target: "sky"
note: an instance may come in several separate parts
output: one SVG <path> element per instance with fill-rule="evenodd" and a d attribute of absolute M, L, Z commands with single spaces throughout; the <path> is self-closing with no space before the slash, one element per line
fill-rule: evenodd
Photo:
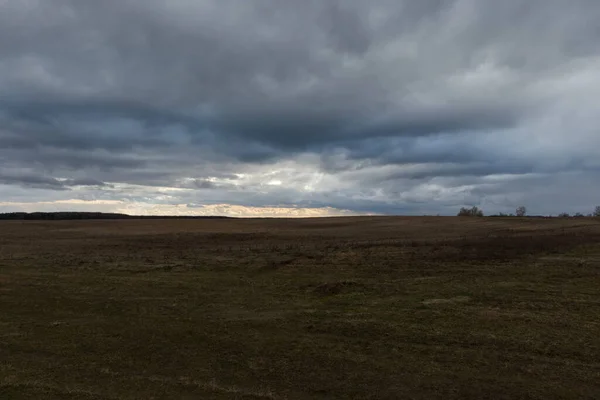
<path fill-rule="evenodd" d="M 477 205 L 488 214 L 512 211 L 524 204 L 531 214 L 590 213 L 600 202 L 600 1 L 593 0 L 0 0 L 0 211 L 98 211 L 136 214 L 262 216 L 300 217 L 367 214 L 454 215 L 461 207 Z"/>

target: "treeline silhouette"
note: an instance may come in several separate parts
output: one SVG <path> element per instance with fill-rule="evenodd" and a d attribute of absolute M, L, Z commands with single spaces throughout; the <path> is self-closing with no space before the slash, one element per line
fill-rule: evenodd
<path fill-rule="evenodd" d="M 463 217 L 483 217 L 484 215 L 483 210 L 482 210 L 476 206 L 469 207 L 462 207 L 456 216 Z M 596 206 L 593 212 L 586 215 L 582 213 L 578 212 L 572 215 L 564 212 L 557 215 L 560 218 L 587 218 L 592 217 L 596 218 L 600 217 L 600 206 Z M 523 217 L 527 216 L 527 208 L 524 206 L 520 206 L 516 208 L 515 213 L 500 213 L 488 216 L 492 217 Z M 546 216 L 538 215 L 537 217 L 541 217 L 552 218 L 553 216 Z"/>
<path fill-rule="evenodd" d="M 10 213 L 0 213 L 0 220 L 77 220 L 120 219 L 223 219 L 230 218 L 232 217 L 218 216 L 135 216 L 126 214 L 114 213 L 90 212 L 35 212 L 31 213 L 21 212 L 14 212 Z"/>

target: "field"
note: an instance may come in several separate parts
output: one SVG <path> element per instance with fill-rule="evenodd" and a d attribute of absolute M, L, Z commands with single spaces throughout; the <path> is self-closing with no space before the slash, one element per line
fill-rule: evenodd
<path fill-rule="evenodd" d="M 535 399 L 600 398 L 600 219 L 409 217 L 363 217 L 322 219 L 58 221 L 4 221 L 0 223 L 0 399 Z"/>

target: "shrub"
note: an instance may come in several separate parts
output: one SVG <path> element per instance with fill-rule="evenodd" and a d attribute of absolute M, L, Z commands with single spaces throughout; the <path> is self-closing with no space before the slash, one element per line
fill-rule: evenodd
<path fill-rule="evenodd" d="M 474 206 L 470 208 L 462 207 L 457 215 L 460 216 L 481 217 L 483 217 L 483 211 L 478 208 L 477 206 Z"/>

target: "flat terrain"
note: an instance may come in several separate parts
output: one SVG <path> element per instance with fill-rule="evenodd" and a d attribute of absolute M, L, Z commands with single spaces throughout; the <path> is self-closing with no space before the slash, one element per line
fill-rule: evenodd
<path fill-rule="evenodd" d="M 600 219 L 366 217 L 295 220 L 4 221 L 0 223 L 0 399 L 517 399 L 600 398 Z"/>

